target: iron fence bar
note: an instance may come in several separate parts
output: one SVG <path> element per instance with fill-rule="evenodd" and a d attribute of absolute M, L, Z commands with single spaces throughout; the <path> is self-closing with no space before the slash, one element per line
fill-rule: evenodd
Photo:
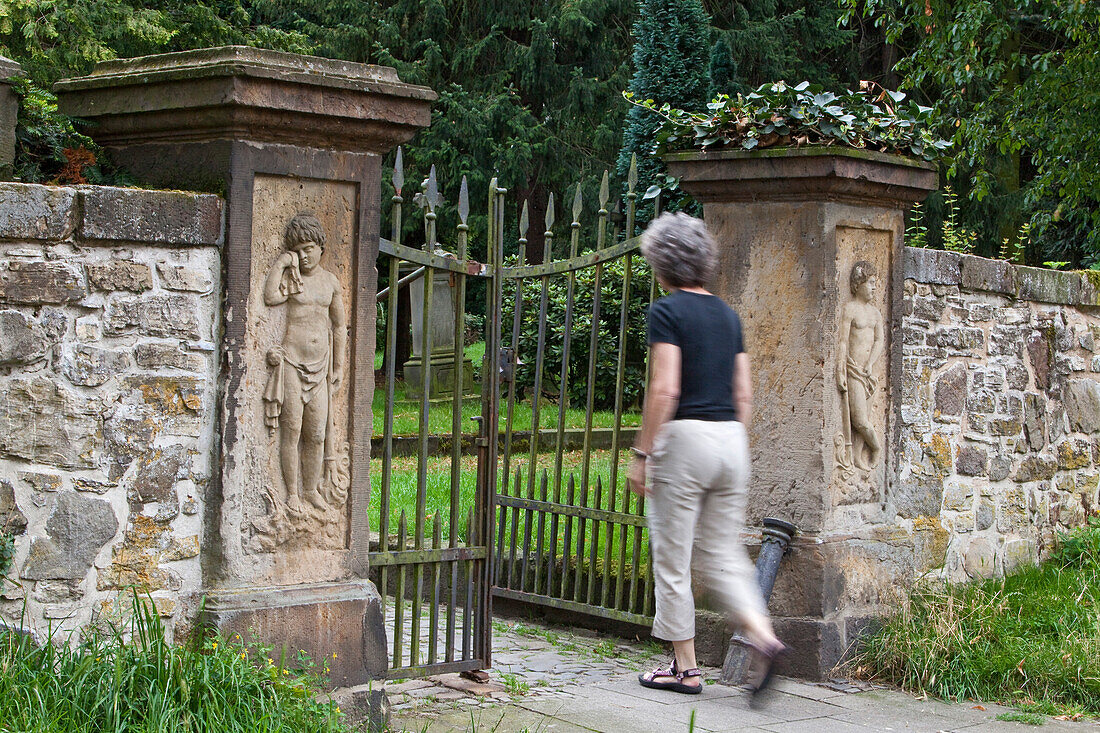
<path fill-rule="evenodd" d="M 592 537 L 588 547 L 588 585 L 586 597 L 586 602 L 592 606 L 595 602 L 595 584 L 598 573 L 597 562 L 600 540 L 601 523 L 597 521 L 592 521 Z M 603 485 L 602 476 L 597 473 L 596 480 L 595 507 L 602 509 Z M 610 528 L 610 521 L 606 524 Z"/>
<path fill-rule="evenodd" d="M 402 566 L 399 570 L 395 600 L 395 614 L 393 644 L 393 668 L 402 667 L 404 634 L 405 589 L 407 576 L 406 567 Z M 398 525 L 397 551 L 401 552 L 407 549 L 407 523 L 406 512 L 402 510 Z"/>
<path fill-rule="evenodd" d="M 524 301 L 523 294 L 523 279 L 518 279 L 513 282 L 515 287 L 511 341 L 511 349 L 508 356 L 511 360 L 508 394 L 506 402 L 506 414 L 504 434 L 505 442 L 502 473 L 503 479 L 502 494 L 508 494 L 511 475 L 511 462 L 513 430 L 513 419 L 516 393 L 517 373 L 519 365 L 519 342 L 521 330 Z M 518 262 L 522 265 L 525 259 L 529 223 L 528 204 L 525 200 L 521 209 L 518 226 Z M 503 552 L 504 542 L 504 521 L 499 530 L 498 550 Z"/>
<path fill-rule="evenodd" d="M 641 237 L 633 237 L 617 244 L 613 243 L 604 249 L 584 253 L 566 260 L 560 260 L 541 265 L 528 265 L 504 268 L 503 277 L 510 279 L 520 279 L 562 274 L 587 268 L 616 259 L 627 253 L 639 250 L 641 245 Z"/>
<path fill-rule="evenodd" d="M 384 238 L 380 238 L 379 252 L 418 265 L 438 270 L 444 270 L 474 276 L 488 277 L 489 273 L 486 265 L 472 260 L 460 260 L 420 249 L 409 247 Z"/>
<path fill-rule="evenodd" d="M 397 280 L 395 286 L 389 286 L 377 292 L 376 298 L 380 299 L 388 296 L 391 290 L 399 290 L 406 285 L 423 276 L 427 269 L 427 266 L 421 266 L 404 277 Z"/>
<path fill-rule="evenodd" d="M 465 562 L 466 579 L 465 588 L 465 601 L 463 617 L 462 642 L 462 656 L 464 660 L 470 659 L 472 651 L 473 634 L 475 622 L 473 611 L 474 607 L 474 584 L 475 562 L 471 559 Z M 476 535 L 476 529 L 472 506 L 467 513 L 466 533 L 468 541 Z"/>
<path fill-rule="evenodd" d="M 441 598 L 441 569 L 439 564 L 432 564 L 432 601 L 429 607 L 429 631 L 427 664 L 431 665 L 437 663 L 438 648 L 439 609 Z M 442 548 L 441 525 L 441 517 L 436 513 L 433 520 L 432 547 L 434 551 Z"/>
<path fill-rule="evenodd" d="M 513 583 L 513 574 L 517 564 L 519 513 L 518 509 L 512 508 L 510 520 L 511 529 L 510 536 L 510 548 L 505 586 L 511 587 Z M 513 490 L 517 496 L 520 496 L 520 488 L 523 482 L 522 475 L 522 467 L 517 466 L 513 486 Z M 503 494 L 500 496 L 511 496 Z"/>
<path fill-rule="evenodd" d="M 437 549 L 407 550 L 372 553 L 371 558 L 371 565 L 384 567 L 420 564 L 436 564 L 482 560 L 488 556 L 485 547 L 442 547 Z"/>
<path fill-rule="evenodd" d="M 624 260 L 624 274 L 620 314 L 619 345 L 616 373 L 616 385 L 612 439 L 608 507 L 614 508 L 617 496 L 619 472 L 621 427 L 625 373 L 625 359 L 628 333 L 627 328 L 631 288 L 632 266 L 632 254 L 626 254 Z M 609 525 L 607 529 L 608 534 L 605 555 L 605 581 L 601 595 L 601 603 L 606 606 L 610 599 L 612 544 L 613 528 Z M 625 562 L 625 526 L 620 529 L 620 569 Z M 621 600 L 621 583 L 622 575 L 621 570 L 615 577 L 617 588 L 615 597 Z M 624 489 L 624 513 L 629 505 L 629 491 Z"/>
<path fill-rule="evenodd" d="M 589 506 L 589 486 L 591 463 L 591 437 L 595 392 L 596 363 L 598 350 L 598 335 L 602 294 L 602 280 L 603 264 L 596 264 L 593 292 L 593 311 L 590 329 L 589 358 L 587 377 L 585 432 L 583 447 L 580 498 L 581 506 Z M 579 520 L 576 582 L 574 588 L 574 600 L 579 601 L 583 562 L 583 543 L 586 538 L 586 523 L 583 517 Z M 592 542 L 598 541 L 598 525 L 594 525 Z"/>
<path fill-rule="evenodd" d="M 546 526 L 547 513 L 542 511 L 537 512 L 538 519 L 536 541 L 535 566 L 535 578 L 533 584 L 533 590 L 537 593 L 541 585 L 541 570 L 543 561 L 544 538 Z M 548 497 L 548 471 L 544 468 L 541 473 L 539 494 L 542 502 L 546 504 Z"/>
<path fill-rule="evenodd" d="M 525 592 L 507 588 L 495 587 L 492 594 L 498 597 L 542 605 L 562 610 L 636 624 L 642 626 L 652 626 L 653 621 L 652 617 L 578 602 L 565 599 Z"/>
<path fill-rule="evenodd" d="M 527 482 L 527 498 L 534 498 L 537 468 L 543 380 L 545 361 L 546 326 L 549 295 L 549 275 L 541 277 L 541 289 L 536 348 L 534 384 L 532 397 L 531 428 Z M 552 261 L 553 224 L 555 216 L 554 195 L 552 191 L 548 197 L 545 221 L 543 262 L 548 263 Z M 524 552 L 521 566 L 520 583 L 521 589 L 525 588 L 527 581 L 527 569 L 531 537 L 532 514 L 528 511 L 525 516 L 525 527 Z M 538 568 L 534 582 L 538 582 Z"/>
<path fill-rule="evenodd" d="M 594 521 L 607 522 L 642 527 L 646 526 L 646 518 L 635 514 L 597 508 L 553 503 L 549 501 L 510 496 L 508 497 L 498 497 L 498 502 L 502 505 L 527 510 L 544 512 L 557 515 L 590 519 Z"/>
<path fill-rule="evenodd" d="M 458 547 L 461 483 L 462 437 L 462 409 L 465 392 L 465 306 L 466 278 L 464 274 L 451 275 L 454 279 L 454 308 L 455 312 L 453 365 L 454 373 L 452 411 L 451 491 L 448 531 L 450 548 Z M 458 236 L 456 254 L 459 260 L 465 260 L 467 256 L 469 228 L 467 222 L 469 207 L 467 177 L 463 176 L 460 183 Z M 445 661 L 453 661 L 455 625 L 455 589 L 458 583 L 458 563 L 451 563 L 450 599 L 446 611 Z"/>
<path fill-rule="evenodd" d="M 562 564 L 560 598 L 566 598 L 568 589 L 568 581 L 570 576 L 569 567 L 569 559 L 572 547 L 573 516 L 565 513 L 565 524 L 563 536 Z M 570 473 L 567 486 L 566 505 L 572 508 L 575 498 L 575 475 Z"/>

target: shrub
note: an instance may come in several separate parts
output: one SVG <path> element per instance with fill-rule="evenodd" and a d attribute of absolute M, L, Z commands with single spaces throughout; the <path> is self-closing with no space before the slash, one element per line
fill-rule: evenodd
<path fill-rule="evenodd" d="M 587 267 L 577 271 L 570 334 L 565 333 L 568 278 L 564 276 L 549 277 L 543 376 L 543 394 L 558 395 L 563 348 L 568 334 L 570 341 L 570 355 L 565 393 L 571 407 L 584 407 L 587 398 L 590 339 L 595 289 L 596 267 Z M 601 279 L 595 379 L 593 386 L 595 409 L 613 409 L 616 394 L 620 320 L 625 264 L 625 257 L 604 265 Z M 633 257 L 632 282 L 628 302 L 623 400 L 624 407 L 638 406 L 644 390 L 646 346 L 646 321 L 651 279 L 649 268 L 640 257 Z M 519 356 L 521 364 L 516 371 L 517 395 L 534 387 L 542 286 L 540 280 L 531 278 L 524 281 Z M 510 345 L 513 326 L 515 280 L 507 280 L 504 300 L 503 345 Z"/>

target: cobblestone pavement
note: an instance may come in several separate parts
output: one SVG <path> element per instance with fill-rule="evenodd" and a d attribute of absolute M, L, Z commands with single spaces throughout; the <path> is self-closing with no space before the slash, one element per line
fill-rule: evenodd
<path fill-rule="evenodd" d="M 628 641 L 580 629 L 567 629 L 526 621 L 499 620 L 494 623 L 494 665 L 489 683 L 479 684 L 451 675 L 387 683 L 393 731 L 488 731 L 506 733 L 545 731 L 655 732 L 690 731 L 750 731 L 826 733 L 865 733 L 869 731 L 964 731 L 971 733 L 1032 730 L 1032 726 L 996 719 L 1012 710 L 992 704 L 951 703 L 914 697 L 901 692 L 837 680 L 827 684 L 812 684 L 779 678 L 763 710 L 750 710 L 742 690 L 710 683 L 698 697 L 641 688 L 636 681 L 637 672 L 667 662 L 667 651 L 652 642 Z M 1042 731 L 1088 733 L 1100 731 L 1097 722 L 1066 722 L 1047 719 Z M 704 669 L 708 683 L 718 680 L 718 669 Z"/>

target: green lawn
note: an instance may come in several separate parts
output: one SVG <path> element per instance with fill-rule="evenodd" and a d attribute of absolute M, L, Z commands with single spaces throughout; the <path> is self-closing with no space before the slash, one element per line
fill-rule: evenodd
<path fill-rule="evenodd" d="M 569 474 L 574 476 L 576 488 L 574 505 L 624 511 L 624 495 L 627 501 L 625 510 L 631 514 L 637 511 L 637 497 L 625 488 L 625 474 L 630 451 L 621 451 L 618 478 L 612 507 L 612 495 L 607 486 L 610 475 L 611 450 L 592 451 L 588 498 L 582 502 L 580 487 L 583 459 L 583 451 L 568 451 L 563 454 L 561 501 L 565 503 Z M 430 543 L 434 521 L 439 520 L 443 539 L 451 536 L 450 516 L 451 498 L 451 460 L 449 456 L 434 456 L 429 458 L 425 493 L 426 517 L 425 540 Z M 396 537 L 401 512 L 406 515 L 408 537 L 414 536 L 417 491 L 417 457 L 394 457 L 391 471 L 389 536 Z M 458 488 L 458 537 L 465 543 L 467 518 L 473 505 L 476 481 L 476 456 L 462 456 L 460 464 L 460 484 Z M 517 467 L 522 473 L 520 496 L 528 497 L 528 455 L 512 456 L 508 494 L 516 495 L 514 484 Z M 548 476 L 548 499 L 553 500 L 555 459 L 553 455 L 542 454 L 538 463 L 534 493 L 536 499 L 540 498 L 541 472 L 546 469 Z M 372 475 L 371 517 L 379 517 L 382 482 L 382 459 L 371 459 Z M 597 556 L 603 558 L 606 549 L 606 525 L 600 524 Z M 619 531 L 613 531 L 611 557 L 615 563 L 619 556 Z M 525 511 L 518 511 L 517 542 L 522 544 Z M 564 534 L 564 521 L 559 518 L 557 542 L 560 557 Z M 543 547 L 550 547 L 550 521 L 546 520 L 543 533 Z M 512 511 L 507 510 L 506 543 L 511 544 Z M 633 530 L 627 532 L 627 562 L 633 555 Z M 532 532 L 531 548 L 535 547 L 537 540 L 537 517 Z M 593 522 L 587 521 L 586 536 L 590 543 L 593 533 Z M 603 491 L 597 502 L 596 477 L 601 479 Z M 643 563 L 648 553 L 647 542 L 643 542 Z M 502 475 L 498 484 L 503 493 L 504 483 Z"/>
<path fill-rule="evenodd" d="M 419 394 L 409 394 L 404 381 L 398 379 L 394 386 L 394 436 L 418 435 L 420 422 Z M 428 417 L 429 435 L 449 435 L 452 431 L 453 403 L 450 399 L 431 403 Z M 462 431 L 470 435 L 476 432 L 476 424 L 470 419 L 480 415 L 480 394 L 465 396 L 462 405 Z M 373 403 L 374 435 L 383 435 L 387 385 L 380 381 L 376 386 Z M 513 406 L 512 430 L 529 431 L 532 425 L 532 406 L 530 400 L 517 399 Z M 556 429 L 558 421 L 558 403 L 545 400 L 540 403 L 539 429 Z M 585 428 L 585 409 L 573 406 L 565 410 L 565 427 L 572 429 Z M 592 425 L 596 428 L 611 428 L 614 424 L 614 411 L 594 411 Z M 485 346 L 484 342 L 478 342 L 466 347 L 465 354 L 476 366 L 481 364 Z M 637 427 L 640 423 L 640 411 L 626 411 L 621 418 L 621 427 Z M 507 418 L 507 391 L 503 390 L 501 395 L 500 414 L 500 430 L 505 430 Z M 376 352 L 375 369 L 381 369 L 382 353 Z"/>

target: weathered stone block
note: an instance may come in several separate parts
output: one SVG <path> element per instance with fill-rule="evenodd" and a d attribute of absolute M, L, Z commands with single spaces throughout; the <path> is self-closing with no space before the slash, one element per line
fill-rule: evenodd
<path fill-rule="evenodd" d="M 0 182 L 0 239 L 25 240 L 65 240 L 72 234 L 75 226 L 75 209 L 76 189 L 45 186 L 41 185 Z"/>
<path fill-rule="evenodd" d="M 21 575 L 26 580 L 61 579 L 80 580 L 86 575 L 99 551 L 117 532 L 118 520 L 110 504 L 103 500 L 93 499 L 74 492 L 59 493 L 54 509 L 46 523 L 46 536 L 34 539 Z"/>
<path fill-rule="evenodd" d="M 343 583 L 298 585 L 278 588 L 220 592 L 209 596 L 205 607 L 208 622 L 224 635 L 238 633 L 244 638 L 275 645 L 274 655 L 294 660 L 298 650 L 304 650 L 314 659 L 325 658 L 330 667 L 330 681 L 335 686 L 358 685 L 384 676 L 388 657 L 380 598 L 372 583 L 364 581 Z"/>
<path fill-rule="evenodd" d="M 109 480 L 115 481 L 122 476 L 135 458 L 151 453 L 153 440 L 161 429 L 162 421 L 152 408 L 144 404 L 138 405 L 122 404 L 103 423 L 104 447 L 107 458 Z"/>
<path fill-rule="evenodd" d="M 1027 392 L 1024 396 L 1024 425 L 1025 435 L 1031 448 L 1037 451 L 1042 449 L 1046 444 L 1045 429 L 1045 400 L 1042 395 Z"/>
<path fill-rule="evenodd" d="M 23 459 L 32 462 L 67 468 L 91 468 L 102 443 L 100 409 L 100 403 L 69 392 L 56 383 L 41 375 L 0 382 L 0 454 Z"/>
<path fill-rule="evenodd" d="M 919 516 L 914 521 L 914 555 L 915 571 L 923 573 L 943 566 L 946 558 L 946 554 L 950 541 L 950 534 L 935 517 Z"/>
<path fill-rule="evenodd" d="M 196 415 L 202 410 L 202 388 L 203 380 L 196 377 L 178 376 L 141 375 L 127 378 L 124 383 L 127 388 L 140 391 L 144 402 L 153 408 L 159 416 Z"/>
<path fill-rule="evenodd" d="M 1068 381 L 1063 393 L 1063 398 L 1066 414 L 1069 419 L 1071 429 L 1086 433 L 1091 433 L 1100 430 L 1100 382 L 1093 379 L 1077 379 Z"/>
<path fill-rule="evenodd" d="M 132 361 L 127 352 L 100 348 L 84 344 L 78 344 L 70 348 L 65 348 L 61 361 L 61 373 L 74 384 L 91 387 L 97 387 L 130 368 Z"/>
<path fill-rule="evenodd" d="M 1017 266 L 1015 272 L 1018 295 L 1020 299 L 1047 303 L 1070 304 L 1079 304 L 1083 302 L 1083 286 L 1081 277 L 1076 272 Z"/>
<path fill-rule="evenodd" d="M 971 487 L 954 483 L 945 487 L 943 499 L 943 508 L 947 510 L 960 512 L 972 510 L 974 504 L 973 497 L 973 491 Z"/>
<path fill-rule="evenodd" d="M 960 355 L 969 355 L 973 352 L 984 350 L 985 341 L 985 332 L 981 329 L 962 326 L 944 327 L 929 334 L 928 341 L 929 345 L 945 348 L 951 352 Z"/>
<path fill-rule="evenodd" d="M 1020 435 L 1023 429 L 1023 424 L 1021 419 L 1013 417 L 1005 418 L 994 418 L 989 421 L 989 431 L 992 435 L 999 436 L 1015 436 Z"/>
<path fill-rule="evenodd" d="M 973 446 L 964 445 L 958 447 L 956 454 L 955 468 L 959 474 L 969 476 L 983 476 L 987 474 L 988 456 L 986 450 Z"/>
<path fill-rule="evenodd" d="M 214 195 L 177 192 L 97 187 L 83 189 L 83 219 L 80 232 L 84 238 L 92 240 L 142 242 L 193 246 L 200 245 L 218 245 L 222 239 L 222 200 Z"/>
<path fill-rule="evenodd" d="M 1017 470 L 1014 480 L 1019 483 L 1026 483 L 1034 481 L 1047 480 L 1051 479 L 1054 475 L 1057 469 L 1057 462 L 1051 459 L 1040 456 L 1029 456 L 1022 461 L 1020 466 Z"/>
<path fill-rule="evenodd" d="M 985 303 L 977 303 L 968 306 L 966 310 L 966 318 L 968 322 L 982 323 L 992 321 L 994 316 L 994 308 L 991 304 Z"/>
<path fill-rule="evenodd" d="M 10 482 L 0 479 L 0 531 L 12 535 L 20 535 L 24 533 L 28 524 L 26 516 L 17 505 L 13 487 Z"/>
<path fill-rule="evenodd" d="M 960 363 L 952 366 L 937 379 L 935 389 L 935 400 L 936 410 L 943 415 L 962 416 L 966 402 L 967 390 L 967 367 Z"/>
<path fill-rule="evenodd" d="M 18 311 L 3 309 L 0 313 L 0 365 L 20 365 L 32 363 L 43 358 L 52 343 L 39 323 Z"/>
<path fill-rule="evenodd" d="M 161 450 L 154 450 L 151 455 L 143 459 L 137 471 L 132 488 L 131 495 L 136 501 L 144 503 L 153 502 L 170 503 L 178 500 L 174 488 L 177 479 L 182 477 L 183 470 L 188 464 L 189 454 L 182 445 L 170 445 Z"/>
<path fill-rule="evenodd" d="M 982 497 L 979 501 L 975 516 L 977 531 L 983 531 L 990 528 L 993 524 L 995 519 L 995 507 L 992 501 L 986 497 Z"/>
<path fill-rule="evenodd" d="M 1089 466 L 1092 461 L 1092 446 L 1088 441 L 1080 439 L 1072 439 L 1063 442 L 1057 446 L 1058 466 L 1060 470 L 1073 470 Z"/>
<path fill-rule="evenodd" d="M 75 325 L 75 333 L 77 340 L 85 342 L 93 342 L 102 339 L 102 325 L 97 315 L 77 317 Z"/>
<path fill-rule="evenodd" d="M 1029 359 L 1035 379 L 1036 386 L 1040 389 L 1047 390 L 1050 386 L 1051 344 L 1045 333 L 1038 333 L 1029 338 L 1027 342 L 1027 348 Z"/>
<path fill-rule="evenodd" d="M 106 331 L 111 335 L 133 330 L 149 336 L 197 339 L 203 337 L 199 326 L 198 303 L 194 296 L 181 294 L 158 294 L 140 298 L 115 299 L 108 305 L 106 313 Z"/>
<path fill-rule="evenodd" d="M 962 258 L 959 254 L 947 251 L 910 247 L 905 248 L 904 277 L 920 283 L 954 285 L 958 285 L 961 280 L 960 262 Z"/>
<path fill-rule="evenodd" d="M 961 285 L 965 290 L 993 292 L 1011 295 L 1016 295 L 1016 285 L 1013 266 L 1009 263 L 1002 260 L 994 260 L 973 256 L 963 256 L 960 261 L 961 279 Z"/>
<path fill-rule="evenodd" d="M 148 265 L 121 260 L 113 260 L 108 262 L 86 263 L 89 284 L 93 290 L 106 291 L 118 291 L 141 292 L 151 289 L 153 285 L 151 270 Z"/>
<path fill-rule="evenodd" d="M 210 291 L 213 286 L 213 278 L 211 273 L 190 267 L 165 263 L 157 263 L 157 270 L 164 287 L 170 290 L 206 293 Z"/>
<path fill-rule="evenodd" d="M 899 515 L 905 518 L 914 518 L 922 515 L 932 517 L 938 516 L 941 508 L 944 488 L 942 476 L 932 473 L 926 473 L 918 467 L 914 467 L 913 471 L 899 481 L 896 502 L 896 510 Z"/>
<path fill-rule="evenodd" d="M 989 355 L 1014 356 L 1023 359 L 1025 330 L 1018 326 L 994 325 L 990 331 L 989 346 Z"/>
<path fill-rule="evenodd" d="M 146 342 L 138 344 L 134 347 L 134 358 L 139 367 L 149 369 L 173 368 L 193 372 L 200 372 L 204 370 L 206 361 L 203 356 L 186 350 L 180 342 L 169 343 L 159 342 Z"/>
<path fill-rule="evenodd" d="M 1026 539 L 1014 539 L 1006 541 L 1004 549 L 1004 566 L 1005 572 L 1010 572 L 1023 565 L 1031 565 L 1036 564 L 1038 557 L 1034 542 Z"/>
<path fill-rule="evenodd" d="M 71 262 L 51 261 L 23 261 L 8 259 L 0 263 L 0 303 L 24 305 L 64 304 L 79 301 L 87 294 L 83 272 L 79 266 Z"/>
<path fill-rule="evenodd" d="M 989 540 L 983 537 L 978 537 L 971 542 L 964 556 L 963 567 L 968 576 L 976 579 L 980 578 L 985 579 L 993 577 L 996 573 L 996 553 L 995 548 Z"/>

